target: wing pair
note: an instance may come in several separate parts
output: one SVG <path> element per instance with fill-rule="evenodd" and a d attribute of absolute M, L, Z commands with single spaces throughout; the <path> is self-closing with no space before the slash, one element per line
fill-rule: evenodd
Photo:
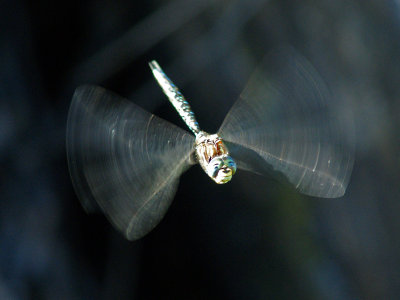
<path fill-rule="evenodd" d="M 144 110 L 132 103 L 100 87 L 94 86 L 81 86 L 74 94 L 68 117 L 67 132 L 67 156 L 73 184 L 83 206 L 89 211 L 98 205 L 116 228 L 130 240 L 135 240 L 145 235 L 159 223 L 165 214 L 174 196 L 181 174 L 191 166 L 190 158 L 194 150 L 194 135 Z M 292 53 L 284 55 L 280 53 L 262 64 L 253 75 L 243 93 L 227 115 L 218 133 L 227 143 L 232 156 L 237 162 L 239 168 L 262 174 L 279 173 L 281 179 L 288 181 L 304 194 L 321 197 L 339 197 L 343 195 L 351 172 L 353 160 L 351 144 L 346 134 L 347 127 L 336 119 L 328 105 L 329 98 L 324 85 L 310 65 L 302 58 Z"/>

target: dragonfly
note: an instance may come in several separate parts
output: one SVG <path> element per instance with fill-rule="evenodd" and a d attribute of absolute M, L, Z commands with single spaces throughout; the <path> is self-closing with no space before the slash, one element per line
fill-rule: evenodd
<path fill-rule="evenodd" d="M 89 212 L 100 208 L 115 228 L 129 240 L 136 240 L 147 234 L 162 220 L 174 198 L 181 175 L 192 166 L 198 163 L 209 177 L 217 184 L 228 183 L 239 169 L 270 177 L 289 184 L 300 193 L 314 197 L 335 198 L 343 196 L 349 181 L 353 164 L 353 143 L 348 133 L 351 129 L 334 108 L 332 95 L 315 69 L 305 58 L 293 50 L 285 50 L 269 56 L 257 67 L 240 96 L 229 111 L 217 133 L 211 134 L 201 130 L 189 103 L 155 60 L 149 63 L 152 72 L 159 85 L 192 133 L 185 130 L 143 109 L 132 102 L 98 86 L 86 85 L 78 87 L 74 93 L 68 115 L 67 128 L 67 159 L 74 189 L 84 208 Z"/>

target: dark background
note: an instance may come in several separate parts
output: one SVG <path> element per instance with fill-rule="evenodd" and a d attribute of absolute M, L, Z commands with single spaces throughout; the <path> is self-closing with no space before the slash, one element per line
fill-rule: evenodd
<path fill-rule="evenodd" d="M 399 127 L 400 115 L 400 2 L 395 0 L 308 0 L 304 1 L 276 0 L 209 1 L 205 0 L 139 1 L 27 1 L 0 1 L 0 299 L 400 299 L 400 189 Z M 267 178 L 239 172 L 231 184 L 216 186 L 197 165 L 183 175 L 176 197 L 165 218 L 149 235 L 136 242 L 127 242 L 102 215 L 86 215 L 73 190 L 66 163 L 65 136 L 67 112 L 74 89 L 82 83 L 95 83 L 110 89 L 178 125 L 184 126 L 153 79 L 147 64 L 151 59 L 156 59 L 189 99 L 200 123 L 206 131 L 216 130 L 243 87 L 252 70 L 265 53 L 282 43 L 290 44 L 311 61 L 327 82 L 353 111 L 357 146 L 354 169 L 346 195 L 339 199 L 319 199 L 300 195 Z"/>

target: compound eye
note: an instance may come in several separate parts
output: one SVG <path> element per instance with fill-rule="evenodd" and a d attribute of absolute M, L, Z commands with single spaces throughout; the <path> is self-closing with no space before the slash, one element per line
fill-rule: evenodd
<path fill-rule="evenodd" d="M 214 159 L 210 165 L 209 165 L 208 169 L 210 173 L 209 174 L 211 173 L 212 177 L 216 177 L 217 176 L 219 171 L 224 163 L 222 159 Z"/>
<path fill-rule="evenodd" d="M 237 168 L 236 164 L 232 158 L 228 156 L 225 160 L 225 165 L 229 167 L 232 171 L 233 174 L 235 174 Z"/>

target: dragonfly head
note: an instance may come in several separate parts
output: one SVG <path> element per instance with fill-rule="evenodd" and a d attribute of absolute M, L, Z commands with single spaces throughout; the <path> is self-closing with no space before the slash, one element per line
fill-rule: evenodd
<path fill-rule="evenodd" d="M 221 184 L 229 182 L 236 171 L 236 164 L 233 159 L 229 156 L 228 155 L 224 155 L 222 156 L 218 156 L 212 159 L 209 163 L 207 167 L 207 173 L 216 183 Z"/>

